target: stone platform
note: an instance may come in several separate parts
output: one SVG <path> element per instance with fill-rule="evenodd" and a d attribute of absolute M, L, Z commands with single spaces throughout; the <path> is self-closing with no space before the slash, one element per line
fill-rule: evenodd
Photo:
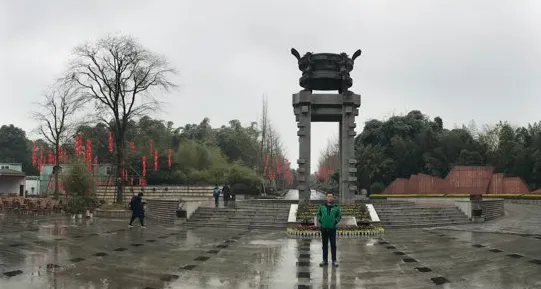
<path fill-rule="evenodd" d="M 321 260 L 321 242 L 317 239 L 289 239 L 285 232 L 267 232 L 255 230 L 206 228 L 190 229 L 160 225 L 150 225 L 145 229 L 138 227 L 128 229 L 125 221 L 104 220 L 82 221 L 75 223 L 65 218 L 52 217 L 38 220 L 26 218 L 13 225 L 17 218 L 5 219 L 0 224 L 0 289 L 30 289 L 53 288 L 57 289 L 90 288 L 98 289 L 203 288 L 264 288 L 271 289 L 294 288 L 535 288 L 541 288 L 541 236 L 527 236 L 430 229 L 387 230 L 384 236 L 343 239 L 338 240 L 338 268 L 321 268 L 317 265 Z"/>

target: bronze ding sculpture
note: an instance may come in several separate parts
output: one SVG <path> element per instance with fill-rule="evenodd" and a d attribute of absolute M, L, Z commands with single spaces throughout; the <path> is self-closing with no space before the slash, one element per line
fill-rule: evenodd
<path fill-rule="evenodd" d="M 361 55 L 361 49 L 357 50 L 350 59 L 346 53 L 335 54 L 331 53 L 315 53 L 307 52 L 302 58 L 296 49 L 292 47 L 291 52 L 298 60 L 298 66 L 302 73 L 299 82 L 300 86 L 306 91 L 320 90 L 325 91 L 337 90 L 341 94 L 347 92 L 352 85 L 352 80 L 349 73 L 353 70 L 355 59 Z"/>

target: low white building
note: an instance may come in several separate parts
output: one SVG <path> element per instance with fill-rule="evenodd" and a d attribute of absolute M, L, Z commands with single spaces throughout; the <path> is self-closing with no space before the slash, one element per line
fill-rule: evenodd
<path fill-rule="evenodd" d="M 40 177 L 38 176 L 26 176 L 25 187 L 26 196 L 31 197 L 35 197 L 40 196 Z"/>
<path fill-rule="evenodd" d="M 22 170 L 22 164 L 18 163 L 0 163 L 0 195 L 15 195 L 25 197 L 25 186 L 26 174 Z"/>

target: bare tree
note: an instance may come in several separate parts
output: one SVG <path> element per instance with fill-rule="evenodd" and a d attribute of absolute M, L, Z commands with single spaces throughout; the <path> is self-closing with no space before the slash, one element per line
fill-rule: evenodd
<path fill-rule="evenodd" d="M 125 164 L 125 134 L 130 120 L 134 119 L 159 108 L 159 104 L 150 93 L 155 87 L 167 90 L 176 86 L 168 79 L 170 75 L 175 73 L 164 57 L 158 55 L 147 50 L 131 37 L 119 35 L 120 36 L 108 36 L 93 43 L 87 43 L 75 48 L 74 55 L 67 75 L 67 79 L 77 83 L 83 92 L 82 96 L 84 100 L 94 103 L 96 110 L 102 118 L 113 120 L 113 131 L 115 142 L 115 154 L 116 198 L 117 202 L 122 202 L 124 182 L 121 177 Z"/>
<path fill-rule="evenodd" d="M 81 105 L 81 100 L 78 96 L 77 88 L 67 83 L 61 82 L 57 82 L 44 93 L 45 97 L 45 101 L 38 104 L 38 109 L 33 112 L 33 118 L 39 122 L 38 132 L 54 149 L 55 165 L 53 168 L 53 172 L 55 180 L 54 195 L 58 199 L 59 191 L 59 181 L 61 150 L 61 146 L 67 142 L 71 136 L 77 122 L 74 117 Z"/>
<path fill-rule="evenodd" d="M 340 167 L 340 155 L 339 140 L 337 136 L 332 137 L 334 138 L 329 139 L 326 147 L 320 154 L 318 161 L 318 169 L 324 168 L 329 170 L 333 172 Z"/>
<path fill-rule="evenodd" d="M 263 174 L 265 164 L 265 155 L 266 151 L 265 149 L 266 141 L 268 134 L 269 125 L 268 120 L 269 122 L 268 115 L 267 100 L 266 96 L 263 96 L 262 113 L 259 125 L 260 126 L 259 128 L 261 136 L 260 149 L 259 166 L 259 170 L 260 174 Z"/>

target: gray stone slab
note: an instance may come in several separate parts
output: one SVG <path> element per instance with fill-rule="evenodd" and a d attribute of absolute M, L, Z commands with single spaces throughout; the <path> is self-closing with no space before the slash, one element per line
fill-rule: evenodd
<path fill-rule="evenodd" d="M 158 225 L 141 228 L 126 229 L 126 221 L 98 220 L 76 223 L 60 218 L 29 220 L 24 217 L 17 223 L 30 222 L 36 226 L 18 228 L 5 222 L 0 224 L 11 229 L 6 233 L 0 226 L 0 289 L 21 288 L 94 288 L 99 289 L 128 288 L 270 288 L 437 288 L 532 288 L 541 282 L 541 265 L 534 260 L 541 260 L 539 249 L 541 240 L 528 236 L 443 230 L 389 230 L 381 237 L 348 238 L 338 240 L 338 268 L 321 268 L 317 265 L 322 260 L 321 239 L 289 239 L 284 232 L 273 232 L 224 229 L 187 229 Z M 412 258 L 417 262 L 405 263 L 404 258 Z M 473 244 L 482 244 L 486 247 L 476 248 Z M 498 249 L 503 252 L 491 252 L 490 249 Z M 406 255 L 398 255 L 393 253 L 402 252 Z"/>

